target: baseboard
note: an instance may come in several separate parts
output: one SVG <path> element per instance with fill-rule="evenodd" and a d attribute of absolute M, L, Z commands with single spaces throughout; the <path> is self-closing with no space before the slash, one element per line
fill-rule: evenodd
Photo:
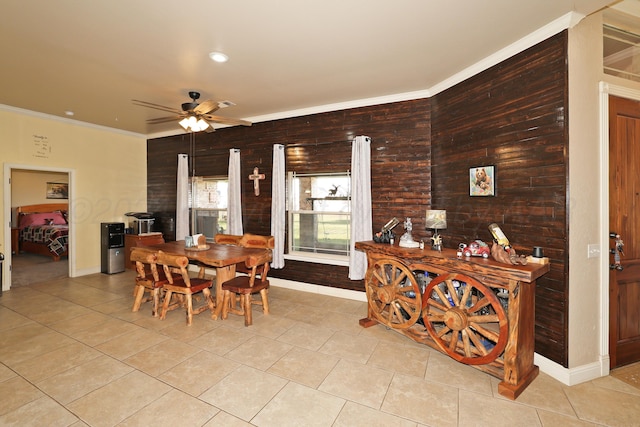
<path fill-rule="evenodd" d="M 534 364 L 538 366 L 541 371 L 566 385 L 575 385 L 601 377 L 608 375 L 609 369 L 608 370 L 609 362 L 608 357 L 602 357 L 600 361 L 572 368 L 566 368 L 536 353 L 534 355 Z"/>
<path fill-rule="evenodd" d="M 270 286 L 280 287 L 294 290 L 319 294 L 366 302 L 367 301 L 366 292 L 349 290 L 307 283 L 275 278 L 269 278 Z"/>

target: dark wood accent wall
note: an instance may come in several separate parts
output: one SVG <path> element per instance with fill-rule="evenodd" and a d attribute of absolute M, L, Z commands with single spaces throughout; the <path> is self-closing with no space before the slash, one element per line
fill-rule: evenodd
<path fill-rule="evenodd" d="M 445 247 L 454 248 L 458 243 L 478 238 L 491 241 L 487 225 L 492 222 L 499 223 L 518 251 L 529 254 L 533 246 L 542 246 L 552 262 L 551 271 L 538 281 L 536 296 L 536 352 L 566 367 L 568 358 L 567 325 L 568 312 L 567 197 L 567 35 L 563 32 L 429 99 L 414 100 L 257 123 L 250 127 L 234 127 L 196 135 L 194 144 L 184 135 L 148 140 L 148 210 L 169 218 L 161 222 L 170 225 L 175 213 L 175 192 L 177 153 L 191 153 L 192 168 L 196 175 L 227 175 L 229 148 L 241 148 L 243 215 L 245 232 L 270 234 L 271 179 L 273 143 L 286 145 L 286 170 L 300 172 L 343 171 L 350 169 L 351 141 L 357 135 L 371 136 L 372 159 L 373 233 L 392 217 L 412 217 L 415 238 L 428 238 L 431 233 L 424 230 L 425 209 L 447 209 L 448 227 L 442 232 Z M 270 271 L 273 277 L 353 290 L 364 290 L 362 281 L 349 281 L 347 268 L 287 260 L 284 269 Z M 496 165 L 497 197 L 469 197 L 469 167 Z M 253 195 L 253 183 L 248 178 L 255 166 L 267 176 L 260 184 L 260 196 Z M 404 233 L 400 224 L 395 230 L 398 235 Z"/>
<path fill-rule="evenodd" d="M 536 296 L 536 352 L 567 367 L 568 343 L 568 256 L 567 251 L 568 231 L 567 198 L 568 165 L 567 92 L 567 33 L 563 32 L 432 98 L 432 208 L 447 210 L 448 228 L 442 232 L 446 246 L 479 238 L 487 242 L 492 240 L 487 224 L 498 223 L 519 253 L 530 254 L 533 246 L 541 246 L 551 261 L 551 271 L 538 280 Z M 493 197 L 469 197 L 469 168 L 495 164 L 497 196 Z"/>
<path fill-rule="evenodd" d="M 147 161 L 149 194 L 147 208 L 168 223 L 163 217 L 175 218 L 176 204 L 177 154 L 193 152 L 190 169 L 196 175 L 227 175 L 229 149 L 238 147 L 241 151 L 243 218 L 244 231 L 259 234 L 270 234 L 272 158 L 274 144 L 285 144 L 287 171 L 306 172 L 343 172 L 351 169 L 351 140 L 358 135 L 371 136 L 373 211 L 373 223 L 376 231 L 393 216 L 400 218 L 413 217 L 416 234 L 426 236 L 424 229 L 424 215 L 430 201 L 429 147 L 430 125 L 430 100 L 422 99 L 305 116 L 254 124 L 250 127 L 235 127 L 220 129 L 212 133 L 197 133 L 193 144 L 188 134 L 149 140 Z M 354 290 L 365 290 L 362 281 L 348 280 L 348 267 L 334 266 L 287 260 L 284 269 L 270 271 L 271 276 L 290 280 Z M 253 182 L 247 178 L 257 166 L 267 177 L 260 182 L 260 196 L 254 196 Z M 175 234 L 164 230 L 166 239 L 175 239 Z"/>

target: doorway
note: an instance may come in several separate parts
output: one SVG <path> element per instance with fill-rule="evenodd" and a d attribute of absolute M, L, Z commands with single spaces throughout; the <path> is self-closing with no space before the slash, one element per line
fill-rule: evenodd
<path fill-rule="evenodd" d="M 15 268 L 29 268 L 26 255 L 21 259 L 12 255 L 11 244 L 12 233 L 11 226 L 17 222 L 12 208 L 20 205 L 57 202 L 53 200 L 46 200 L 46 181 L 58 177 L 68 182 L 68 199 L 63 201 L 69 203 L 69 253 L 63 267 L 54 265 L 53 259 L 35 260 L 34 271 L 41 270 L 41 277 L 46 277 L 48 268 L 52 269 L 52 273 L 64 277 L 72 277 L 75 266 L 73 255 L 75 237 L 74 239 L 72 201 L 74 189 L 74 171 L 70 169 L 11 164 L 4 164 L 4 171 L 5 180 L 4 185 L 4 198 L 5 250 L 4 274 L 2 286 L 3 290 L 9 290 L 13 282 L 12 277 Z M 33 191 L 32 199 L 24 195 L 25 190 L 24 186 L 30 179 L 34 179 Z M 21 187 L 15 187 L 12 181 L 12 175 L 24 180 Z M 12 197 L 12 191 L 20 191 L 20 197 Z M 16 277 L 21 277 L 18 273 Z"/>
<path fill-rule="evenodd" d="M 609 96 L 609 135 L 608 212 L 610 239 L 609 246 L 612 250 L 609 254 L 609 343 L 610 369 L 640 361 L 640 246 L 636 242 L 640 241 L 640 216 L 637 212 L 640 207 L 640 177 L 637 167 L 640 162 L 640 101 L 621 97 Z"/>

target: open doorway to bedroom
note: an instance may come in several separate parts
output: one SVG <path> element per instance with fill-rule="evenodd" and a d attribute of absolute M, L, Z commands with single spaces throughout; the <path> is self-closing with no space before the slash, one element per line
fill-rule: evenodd
<path fill-rule="evenodd" d="M 65 248 L 69 240 L 70 226 L 67 222 L 69 212 L 71 171 L 63 169 L 45 168 L 17 165 L 5 166 L 5 175 L 11 178 L 5 182 L 5 202 L 9 202 L 10 212 L 5 208 L 5 216 L 10 215 L 6 223 L 10 223 L 11 241 L 11 249 L 5 249 L 6 275 L 4 289 L 22 286 L 69 277 L 71 269 L 69 252 Z M 20 222 L 26 216 L 18 213 L 22 210 L 34 210 L 55 212 L 56 218 L 47 218 L 52 214 L 33 215 L 29 218 L 43 217 L 45 222 L 53 226 L 25 231 L 37 240 L 25 243 L 26 236 Z M 43 238 L 42 244 L 33 243 Z"/>

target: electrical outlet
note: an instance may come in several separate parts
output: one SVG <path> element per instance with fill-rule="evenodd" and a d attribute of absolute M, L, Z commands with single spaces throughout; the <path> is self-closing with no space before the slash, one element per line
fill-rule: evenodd
<path fill-rule="evenodd" d="M 588 244 L 588 253 L 587 257 L 590 258 L 596 258 L 600 256 L 600 249 L 598 244 Z"/>

